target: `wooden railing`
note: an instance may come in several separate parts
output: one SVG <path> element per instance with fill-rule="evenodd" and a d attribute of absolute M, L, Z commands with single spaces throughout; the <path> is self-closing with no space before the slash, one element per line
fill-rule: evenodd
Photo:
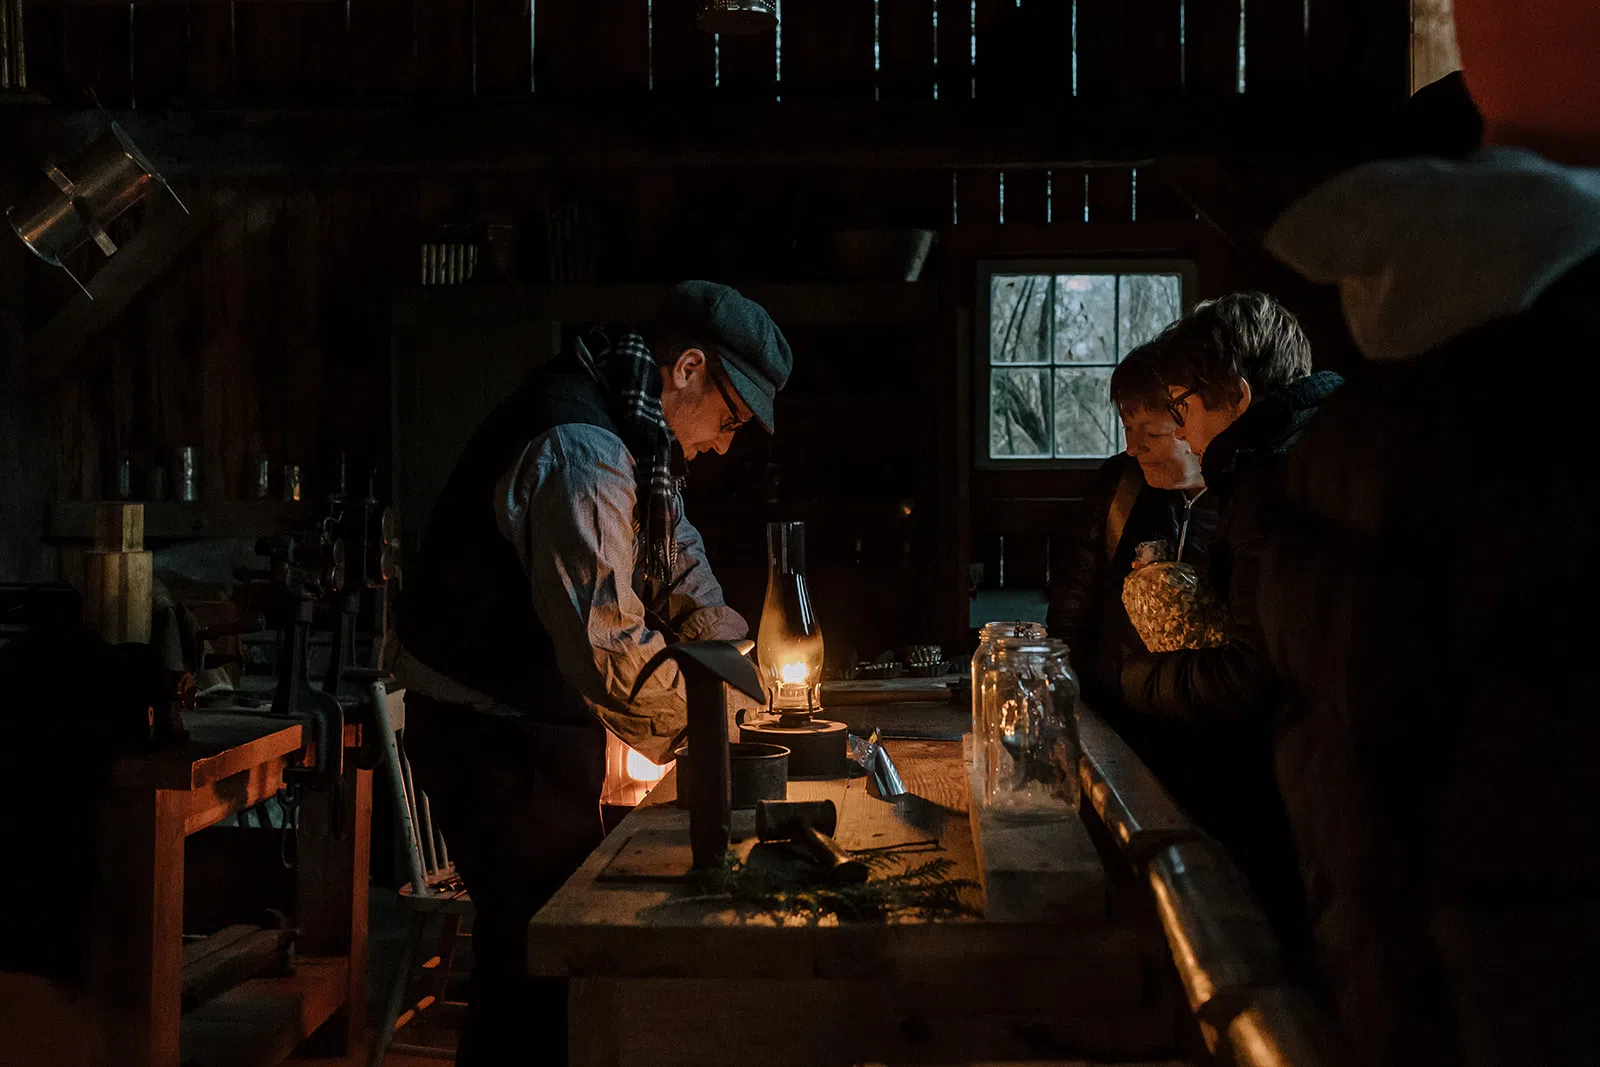
<path fill-rule="evenodd" d="M 1087 708 L 1079 714 L 1083 751 L 1079 769 L 1085 795 L 1123 854 L 1149 884 L 1180 981 L 1208 1046 L 1214 1051 L 1225 1048 L 1240 1067 L 1334 1067 L 1349 1062 L 1341 1036 L 1322 1005 L 1287 977 L 1281 948 L 1267 919 L 1255 902 L 1248 884 L 1221 846 L 1187 816 L 1125 741 Z"/>

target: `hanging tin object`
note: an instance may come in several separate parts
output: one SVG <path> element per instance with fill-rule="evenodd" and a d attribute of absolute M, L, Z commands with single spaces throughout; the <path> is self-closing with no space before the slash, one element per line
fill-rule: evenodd
<path fill-rule="evenodd" d="M 43 167 L 50 183 L 42 184 L 18 205 L 8 209 L 7 218 L 16 234 L 45 262 L 63 269 L 92 300 L 92 295 L 63 262 L 64 257 L 91 239 L 108 258 L 118 250 L 106 227 L 159 185 L 167 189 L 185 212 L 189 211 L 122 129 L 113 121 L 109 131 L 65 162 Z"/>
<path fill-rule="evenodd" d="M 703 31 L 715 34 L 747 35 L 771 32 L 776 28 L 776 0 L 700 0 L 698 7 L 697 25 Z"/>

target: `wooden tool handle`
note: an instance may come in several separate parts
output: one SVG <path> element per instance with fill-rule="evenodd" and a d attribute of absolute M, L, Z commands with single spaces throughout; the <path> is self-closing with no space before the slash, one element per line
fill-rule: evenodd
<path fill-rule="evenodd" d="M 852 857 L 830 836 L 812 827 L 808 827 L 798 833 L 794 841 L 815 860 L 827 869 L 835 881 L 851 884 L 860 884 L 866 881 L 869 873 L 867 865 L 862 861 Z"/>

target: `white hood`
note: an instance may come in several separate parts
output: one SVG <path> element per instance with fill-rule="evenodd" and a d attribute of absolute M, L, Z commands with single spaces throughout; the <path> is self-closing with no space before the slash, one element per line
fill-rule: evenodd
<path fill-rule="evenodd" d="M 1600 248 L 1600 170 L 1561 166 L 1525 150 L 1497 148 L 1460 160 L 1418 158 L 1366 164 L 1336 176 L 1287 209 L 1268 232 L 1264 244 L 1272 254 L 1315 283 L 1338 283 L 1350 332 L 1365 355 L 1379 361 L 1415 357 L 1481 324 L 1527 309 L 1544 289 Z"/>

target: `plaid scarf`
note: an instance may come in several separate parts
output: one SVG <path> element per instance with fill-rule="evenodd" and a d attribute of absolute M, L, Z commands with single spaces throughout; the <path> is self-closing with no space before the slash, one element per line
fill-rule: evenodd
<path fill-rule="evenodd" d="M 682 510 L 683 452 L 665 419 L 661 403 L 662 377 L 657 363 L 643 336 L 633 332 L 616 332 L 614 341 L 601 329 L 590 329 L 581 338 L 589 358 L 585 362 L 608 395 L 621 438 L 635 458 L 639 519 L 645 535 L 644 571 L 649 580 L 670 582 L 678 551 L 674 533 Z"/>

